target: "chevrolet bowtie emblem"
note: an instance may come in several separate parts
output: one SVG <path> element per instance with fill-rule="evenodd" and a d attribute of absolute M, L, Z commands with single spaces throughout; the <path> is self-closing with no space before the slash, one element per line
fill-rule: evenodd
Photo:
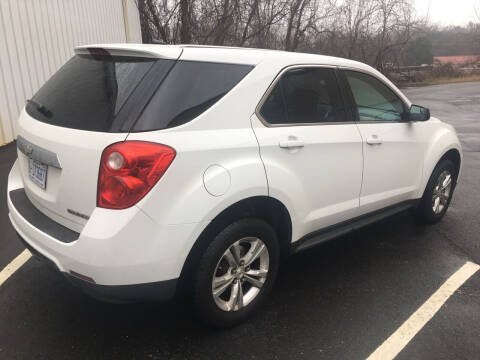
<path fill-rule="evenodd" d="M 32 154 L 34 149 L 33 148 L 32 146 L 27 144 L 27 145 L 24 146 L 24 151 L 27 156 L 31 155 Z"/>

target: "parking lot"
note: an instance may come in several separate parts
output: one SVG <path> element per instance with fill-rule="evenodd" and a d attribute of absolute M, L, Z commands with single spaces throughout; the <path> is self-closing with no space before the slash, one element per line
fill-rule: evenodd
<path fill-rule="evenodd" d="M 454 273 L 468 261 L 480 264 L 480 82 L 406 89 L 405 93 L 413 102 L 430 108 L 432 115 L 455 125 L 464 149 L 463 172 L 450 208 L 443 222 L 433 226 L 419 225 L 410 214 L 404 213 L 292 257 L 285 263 L 271 297 L 263 310 L 250 321 L 233 329 L 217 331 L 207 329 L 193 320 L 190 310 L 181 303 L 117 305 L 105 304 L 86 297 L 41 263 L 31 258 L 0 286 L 0 359 L 94 359 L 98 358 L 153 359 L 365 359 L 401 325 Z M 439 311 L 399 354 L 397 359 L 478 359 L 480 352 L 480 272 L 477 272 L 452 295 Z M 6 207 L 6 177 L 15 157 L 15 148 L 12 144 L 0 149 L 0 271 L 24 250 L 9 222 Z"/>

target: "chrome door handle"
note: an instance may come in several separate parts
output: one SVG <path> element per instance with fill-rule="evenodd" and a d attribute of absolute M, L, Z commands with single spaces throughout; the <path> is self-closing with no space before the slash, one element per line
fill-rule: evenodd
<path fill-rule="evenodd" d="M 279 147 L 282 148 L 289 149 L 296 148 L 300 148 L 304 147 L 304 142 L 299 140 L 287 139 L 289 140 L 280 140 L 279 143 Z"/>
<path fill-rule="evenodd" d="M 382 139 L 377 135 L 371 135 L 371 136 L 367 138 L 366 142 L 370 145 L 378 145 L 382 144 Z"/>

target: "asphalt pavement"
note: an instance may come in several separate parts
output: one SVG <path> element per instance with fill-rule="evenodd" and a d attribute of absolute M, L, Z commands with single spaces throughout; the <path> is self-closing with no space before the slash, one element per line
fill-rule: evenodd
<path fill-rule="evenodd" d="M 431 226 L 420 225 L 409 213 L 401 214 L 294 256 L 284 264 L 271 297 L 264 309 L 248 322 L 233 329 L 218 331 L 208 330 L 192 319 L 191 311 L 181 303 L 114 305 L 97 302 L 80 293 L 42 263 L 32 258 L 0 287 L 0 359 L 288 359 L 364 359 L 386 339 L 458 269 L 467 261 L 480 262 L 480 83 L 465 83 L 406 89 L 405 93 L 414 103 L 430 107 L 432 115 L 456 126 L 465 151 L 463 172 L 449 211 L 441 223 Z M 397 359 L 478 359 L 480 352 L 480 273 L 477 272 L 453 295 L 433 318 L 398 355 Z M 17 241 L 8 219 L 5 196 L 7 174 L 15 156 L 15 146 L 0 147 L 0 270 L 24 249 Z"/>

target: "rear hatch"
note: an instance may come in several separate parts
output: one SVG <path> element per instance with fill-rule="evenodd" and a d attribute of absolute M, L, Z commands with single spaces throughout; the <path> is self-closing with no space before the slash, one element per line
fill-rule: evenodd
<path fill-rule="evenodd" d="M 19 164 L 27 196 L 40 211 L 72 230 L 81 231 L 96 205 L 96 199 L 99 164 L 102 152 L 108 145 L 125 140 L 129 131 L 160 84 L 181 54 L 181 48 L 166 47 L 163 54 L 156 49 L 154 52 L 146 51 L 144 47 L 128 48 L 119 46 L 110 48 L 76 48 L 76 55 L 70 60 L 29 100 L 19 119 L 17 140 Z"/>

